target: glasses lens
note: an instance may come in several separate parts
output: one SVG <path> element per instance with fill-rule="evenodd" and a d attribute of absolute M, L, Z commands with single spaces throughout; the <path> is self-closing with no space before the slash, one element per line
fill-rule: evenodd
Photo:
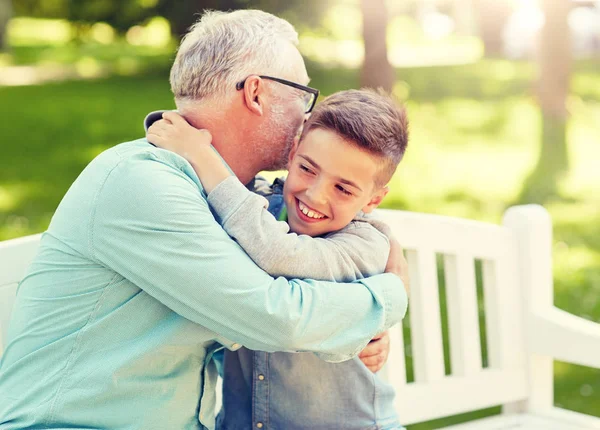
<path fill-rule="evenodd" d="M 306 94 L 304 98 L 305 104 L 305 113 L 309 113 L 313 104 L 315 95 L 312 93 L 304 93 Z"/>

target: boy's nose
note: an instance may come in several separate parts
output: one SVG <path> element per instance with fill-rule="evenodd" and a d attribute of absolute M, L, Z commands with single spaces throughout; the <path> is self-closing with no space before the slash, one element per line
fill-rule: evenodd
<path fill-rule="evenodd" d="M 319 210 L 318 206 L 326 203 L 327 201 L 326 193 L 323 185 L 318 181 L 314 183 L 306 191 L 306 196 L 311 200 L 306 204 L 313 204 L 315 209 Z"/>

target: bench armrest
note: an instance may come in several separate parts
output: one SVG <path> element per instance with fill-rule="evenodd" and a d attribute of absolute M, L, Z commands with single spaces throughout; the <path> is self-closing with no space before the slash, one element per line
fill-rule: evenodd
<path fill-rule="evenodd" d="M 587 320 L 564 311 L 555 307 L 535 313 L 531 317 L 529 328 L 529 340 L 532 352 L 549 356 L 561 361 L 600 369 L 600 324 Z"/>

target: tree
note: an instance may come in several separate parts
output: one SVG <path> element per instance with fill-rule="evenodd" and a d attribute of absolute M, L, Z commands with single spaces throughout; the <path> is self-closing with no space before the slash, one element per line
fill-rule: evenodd
<path fill-rule="evenodd" d="M 7 37 L 8 39 L 7 30 L 8 24 L 12 15 L 12 4 L 11 0 L 0 0 L 0 51 L 7 51 L 9 48 Z"/>
<path fill-rule="evenodd" d="M 455 29 L 457 34 L 469 36 L 474 35 L 474 15 L 473 0 L 452 0 L 451 7 L 452 5 L 451 13 L 455 22 Z"/>
<path fill-rule="evenodd" d="M 503 41 L 502 34 L 504 27 L 508 20 L 512 11 L 510 2 L 506 1 L 492 0 L 476 0 L 475 5 L 475 12 L 477 16 L 477 26 L 484 45 L 484 51 L 486 56 L 501 56 L 503 53 Z"/>
<path fill-rule="evenodd" d="M 376 88 L 380 87 L 389 92 L 391 92 L 395 79 L 395 73 L 388 59 L 386 38 L 388 17 L 385 0 L 361 0 L 361 5 L 363 20 L 364 56 L 364 60 L 361 77 L 361 86 L 366 87 Z"/>
<path fill-rule="evenodd" d="M 242 7 L 243 0 L 212 0 L 192 1 L 188 0 L 175 2 L 168 0 L 160 0 L 157 5 L 156 12 L 167 19 L 171 26 L 171 31 L 174 36 L 179 39 L 183 37 L 187 32 L 190 26 L 197 20 L 204 10 L 233 10 Z"/>
<path fill-rule="evenodd" d="M 88 27 L 97 22 L 105 22 L 114 27 L 117 31 L 122 32 L 152 16 L 156 15 L 152 2 L 134 1 L 100 0 L 91 1 L 87 0 L 50 1 L 44 0 L 19 0 L 15 5 L 15 13 L 20 16 L 27 16 L 45 18 L 54 18 L 65 19 L 71 22 L 79 33 L 83 32 Z"/>
<path fill-rule="evenodd" d="M 84 31 L 92 24 L 99 21 L 108 23 L 121 33 L 153 16 L 163 16 L 170 22 L 172 34 L 180 39 L 205 10 L 229 10 L 253 8 L 267 11 L 287 19 L 297 26 L 304 27 L 317 26 L 320 22 L 324 12 L 331 4 L 333 0 L 185 0 L 178 1 L 164 0 L 93 0 L 19 0 L 15 5 L 15 14 L 22 16 L 65 19 L 73 23 L 79 31 Z M 0 0 L 0 16 L 2 11 L 2 4 L 8 0 Z"/>
<path fill-rule="evenodd" d="M 568 114 L 566 105 L 569 89 L 572 58 L 569 29 L 567 19 L 570 8 L 569 0 L 543 0 L 543 7 L 545 15 L 545 23 L 542 29 L 538 57 L 538 81 L 537 96 L 541 111 L 542 125 L 541 145 L 536 165 L 525 183 L 521 196 L 521 201 L 533 201 L 542 202 L 548 198 L 557 195 L 557 184 L 562 175 L 568 171 L 567 138 L 567 126 Z"/>
<path fill-rule="evenodd" d="M 240 9 L 259 9 L 279 16 L 288 20 L 298 28 L 299 24 L 305 26 L 315 26 L 319 24 L 324 12 L 331 4 L 331 0 L 244 0 L 205 0 L 197 1 L 187 0 L 175 2 L 168 0 L 159 0 L 154 12 L 164 17 L 170 22 L 172 33 L 175 37 L 180 38 L 184 35 L 192 24 L 197 20 L 204 10 L 217 10 L 226 11 Z"/>

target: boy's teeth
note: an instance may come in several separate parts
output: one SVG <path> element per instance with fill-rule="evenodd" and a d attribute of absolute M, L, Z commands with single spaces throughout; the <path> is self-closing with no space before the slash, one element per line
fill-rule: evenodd
<path fill-rule="evenodd" d="M 299 207 L 302 212 L 302 213 L 311 218 L 318 219 L 320 219 L 324 217 L 324 215 L 318 214 L 315 212 L 309 209 L 301 202 L 299 202 Z"/>

